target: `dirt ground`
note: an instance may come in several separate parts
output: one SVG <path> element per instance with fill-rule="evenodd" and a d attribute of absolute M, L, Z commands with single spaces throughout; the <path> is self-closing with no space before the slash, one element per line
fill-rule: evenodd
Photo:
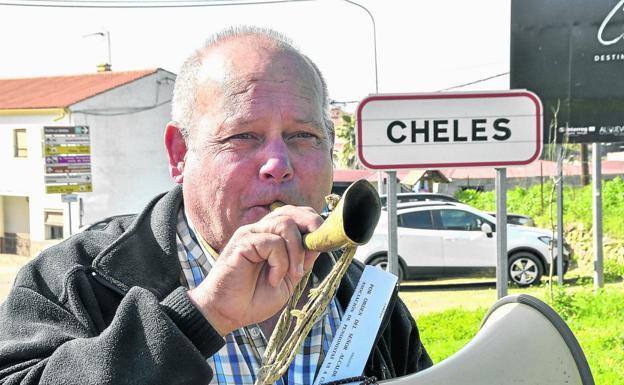
<path fill-rule="evenodd" d="M 22 266 L 33 258 L 9 254 L 0 254 L 0 303 L 5 300 L 12 286 L 17 273 Z"/>

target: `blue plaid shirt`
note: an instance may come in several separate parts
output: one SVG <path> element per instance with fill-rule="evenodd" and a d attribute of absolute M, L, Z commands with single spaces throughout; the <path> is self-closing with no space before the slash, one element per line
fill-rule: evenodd
<path fill-rule="evenodd" d="M 267 340 L 259 326 L 255 324 L 238 329 L 225 336 L 225 345 L 222 349 L 206 360 L 215 374 L 210 384 L 227 385 L 253 385 L 256 379 L 256 375 L 261 365 L 262 356 L 267 345 Z M 290 366 L 287 373 L 287 385 L 312 385 L 317 373 L 328 350 L 342 315 L 339 305 L 334 297 L 322 317 L 316 322 Z M 185 287 L 194 288 L 208 275 L 216 257 L 212 255 L 210 250 L 204 250 L 197 238 L 192 225 L 181 207 L 178 215 L 177 232 L 176 239 L 178 256 L 182 268 L 181 283 Z M 313 287 L 318 286 L 320 280 L 312 274 L 311 278 Z M 279 385 L 286 385 L 282 377 L 274 384 Z"/>

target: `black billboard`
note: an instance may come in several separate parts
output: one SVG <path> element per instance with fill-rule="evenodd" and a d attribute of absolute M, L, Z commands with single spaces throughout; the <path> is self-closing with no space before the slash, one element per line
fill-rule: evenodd
<path fill-rule="evenodd" d="M 557 142 L 587 143 L 598 142 L 624 142 L 624 0 L 511 0 L 511 43 L 510 88 L 525 88 L 534 92 L 541 97 L 544 110 L 544 142 L 552 142 L 554 136 Z"/>

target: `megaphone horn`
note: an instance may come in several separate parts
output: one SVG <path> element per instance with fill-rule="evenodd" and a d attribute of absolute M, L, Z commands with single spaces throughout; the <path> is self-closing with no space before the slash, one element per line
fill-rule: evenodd
<path fill-rule="evenodd" d="M 423 371 L 414 374 L 379 382 L 379 385 L 514 385 L 521 384 L 574 385 L 595 385 L 594 380 L 585 356 L 578 342 L 567 325 L 555 311 L 543 302 L 529 295 L 521 294 L 502 298 L 496 302 L 486 315 L 476 336 L 463 348 L 447 359 Z"/>

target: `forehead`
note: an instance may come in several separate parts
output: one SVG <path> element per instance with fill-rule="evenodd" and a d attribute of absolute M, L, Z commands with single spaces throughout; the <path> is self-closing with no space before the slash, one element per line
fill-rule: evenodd
<path fill-rule="evenodd" d="M 289 115 L 293 118 L 321 123 L 324 105 L 322 86 L 318 75 L 308 61 L 296 53 L 273 46 L 268 43 L 245 39 L 229 42 L 217 47 L 206 56 L 200 72 L 200 94 L 197 101 L 204 112 L 221 113 L 230 118 L 238 117 L 249 120 L 254 115 L 276 108 L 285 116 Z"/>

